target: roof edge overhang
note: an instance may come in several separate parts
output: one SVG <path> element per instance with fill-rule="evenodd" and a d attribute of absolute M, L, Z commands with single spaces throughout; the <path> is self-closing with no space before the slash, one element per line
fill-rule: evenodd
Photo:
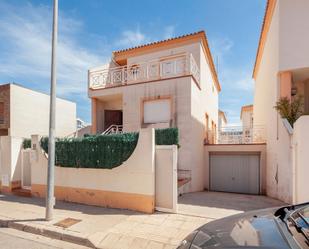
<path fill-rule="evenodd" d="M 267 3 L 264 17 L 261 32 L 258 47 L 252 76 L 254 80 L 255 79 L 256 79 L 263 53 L 268 33 L 271 23 L 274 12 L 276 6 L 277 0 L 267 0 Z"/>
<path fill-rule="evenodd" d="M 210 67 L 212 76 L 216 87 L 218 92 L 222 91 L 221 90 L 221 86 L 219 82 L 217 74 L 207 40 L 205 31 L 201 31 L 193 33 L 173 38 L 156 42 L 151 43 L 135 47 L 117 51 L 113 51 L 113 60 L 120 64 L 120 65 L 124 63 L 127 59 L 129 57 L 133 56 L 137 56 L 149 53 L 164 49 L 168 49 L 196 42 L 201 42 L 203 50 Z"/>

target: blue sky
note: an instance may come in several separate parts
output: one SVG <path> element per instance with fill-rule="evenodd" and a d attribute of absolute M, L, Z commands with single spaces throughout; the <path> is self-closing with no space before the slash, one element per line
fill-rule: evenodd
<path fill-rule="evenodd" d="M 241 105 L 253 103 L 253 82 L 251 78 L 265 7 L 266 0 L 168 0 L 147 1 L 143 0 L 117 1 L 91 0 L 59 0 L 59 9 L 60 13 L 59 28 L 58 66 L 58 82 L 57 95 L 76 102 L 78 116 L 85 120 L 90 122 L 90 102 L 87 96 L 87 69 L 105 63 L 111 55 L 111 51 L 153 41 L 172 37 L 205 29 L 214 59 L 218 58 L 219 64 L 218 73 L 222 88 L 220 96 L 220 108 L 226 112 L 229 123 L 238 124 Z M 52 13 L 52 0 L 0 0 L 0 82 L 15 82 L 30 88 L 48 93 L 50 78 L 50 48 Z"/>

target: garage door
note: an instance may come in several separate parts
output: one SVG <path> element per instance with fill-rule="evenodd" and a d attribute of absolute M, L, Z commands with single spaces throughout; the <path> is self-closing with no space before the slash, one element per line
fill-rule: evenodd
<path fill-rule="evenodd" d="M 210 190 L 215 191 L 232 192 L 236 193 L 255 194 L 259 194 L 259 166 L 260 156 L 255 154 L 219 154 L 217 155 L 210 155 Z"/>

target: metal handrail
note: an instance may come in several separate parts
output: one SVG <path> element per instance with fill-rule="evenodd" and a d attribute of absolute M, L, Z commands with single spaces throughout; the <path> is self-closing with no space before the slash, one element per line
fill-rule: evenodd
<path fill-rule="evenodd" d="M 115 134 L 123 133 L 123 125 L 116 125 L 114 124 L 110 126 L 102 133 L 102 135 Z"/>

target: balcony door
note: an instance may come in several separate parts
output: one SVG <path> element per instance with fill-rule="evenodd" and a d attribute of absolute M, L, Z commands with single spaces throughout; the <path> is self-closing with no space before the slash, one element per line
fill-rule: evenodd
<path fill-rule="evenodd" d="M 104 130 L 108 129 L 111 125 L 122 125 L 123 123 L 123 115 L 122 110 L 105 110 L 104 113 Z"/>

